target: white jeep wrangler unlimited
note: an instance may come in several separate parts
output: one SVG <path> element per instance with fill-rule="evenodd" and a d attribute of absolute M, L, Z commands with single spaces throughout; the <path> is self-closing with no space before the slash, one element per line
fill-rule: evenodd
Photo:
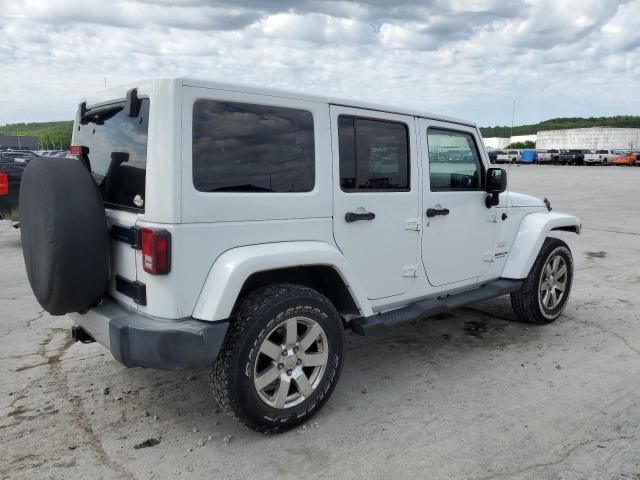
<path fill-rule="evenodd" d="M 24 170 L 20 198 L 23 250 L 30 284 L 39 303 L 53 315 L 70 314 L 76 340 L 101 342 L 124 366 L 169 369 L 208 367 L 214 396 L 224 409 L 250 428 L 263 432 L 283 431 L 304 422 L 328 400 L 343 367 L 343 330 L 361 334 L 509 293 L 514 309 L 523 321 L 542 325 L 559 317 L 569 296 L 574 268 L 568 245 L 548 235 L 555 230 L 581 231 L 579 218 L 551 211 L 548 201 L 506 191 L 506 171 L 491 167 L 479 131 L 473 123 L 422 112 L 241 86 L 182 79 L 143 82 L 128 90 L 108 90 L 80 104 L 74 125 L 72 153 L 78 158 L 37 158 Z"/>

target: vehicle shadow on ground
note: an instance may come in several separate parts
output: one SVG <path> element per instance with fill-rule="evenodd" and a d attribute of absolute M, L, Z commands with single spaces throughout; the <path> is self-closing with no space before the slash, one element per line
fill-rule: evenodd
<path fill-rule="evenodd" d="M 417 372 L 447 375 L 469 361 L 469 356 L 489 357 L 503 351 L 534 348 L 550 332 L 543 327 L 508 321 L 514 318 L 507 297 L 397 326 L 363 337 L 346 332 L 345 365 L 333 398 L 312 422 L 319 418 L 330 421 L 332 414 L 352 407 L 363 393 L 371 392 L 370 398 L 374 398 L 376 390 L 392 389 L 402 391 L 415 389 L 416 382 L 424 381 L 416 376 Z M 240 427 L 222 412 L 210 394 L 207 369 L 182 372 L 168 372 L 139 369 L 124 369 L 107 356 L 96 367 L 105 372 L 97 372 L 96 378 L 104 379 L 105 384 L 94 384 L 94 395 L 85 399 L 87 411 L 102 409 L 114 435 L 127 436 L 133 421 L 140 420 L 146 425 L 134 439 L 141 440 L 143 431 L 166 438 L 175 435 L 193 437 L 197 441 L 211 437 L 220 440 L 227 434 L 249 439 L 253 434 Z M 403 370 L 403 375 L 397 375 L 398 366 Z M 81 388 L 70 385 L 72 390 Z"/>

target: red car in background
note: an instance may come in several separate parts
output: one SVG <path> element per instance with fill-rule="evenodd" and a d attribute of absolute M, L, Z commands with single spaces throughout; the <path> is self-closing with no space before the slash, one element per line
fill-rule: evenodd
<path fill-rule="evenodd" d="M 633 166 L 640 162 L 640 153 L 633 152 L 623 156 L 615 157 L 611 163 L 618 166 Z"/>

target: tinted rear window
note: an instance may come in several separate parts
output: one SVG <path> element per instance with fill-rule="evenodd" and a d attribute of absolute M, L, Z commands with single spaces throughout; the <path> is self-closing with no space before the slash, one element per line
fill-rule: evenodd
<path fill-rule="evenodd" d="M 78 124 L 73 143 L 89 147 L 89 158 L 93 175 L 102 194 L 106 206 L 144 212 L 145 182 L 149 109 L 149 99 L 141 99 L 140 114 L 135 118 L 127 116 L 124 111 L 125 102 L 115 103 L 103 108 L 104 114 L 92 117 L 90 109 L 86 124 Z"/>
<path fill-rule="evenodd" d="M 308 192 L 313 189 L 315 178 L 314 127 L 312 114 L 308 111 L 281 107 L 233 102 L 206 100 L 197 100 L 193 108 L 193 182 L 196 190 L 206 192 Z"/>

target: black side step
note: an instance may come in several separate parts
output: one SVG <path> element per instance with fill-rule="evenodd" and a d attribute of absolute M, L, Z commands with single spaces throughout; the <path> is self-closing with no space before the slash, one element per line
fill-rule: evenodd
<path fill-rule="evenodd" d="M 472 290 L 439 298 L 422 300 L 405 307 L 368 317 L 359 318 L 351 321 L 349 325 L 356 334 L 364 335 L 380 328 L 396 325 L 404 322 L 416 320 L 425 317 L 434 315 L 470 304 L 489 299 L 520 290 L 523 280 L 499 279 Z"/>

